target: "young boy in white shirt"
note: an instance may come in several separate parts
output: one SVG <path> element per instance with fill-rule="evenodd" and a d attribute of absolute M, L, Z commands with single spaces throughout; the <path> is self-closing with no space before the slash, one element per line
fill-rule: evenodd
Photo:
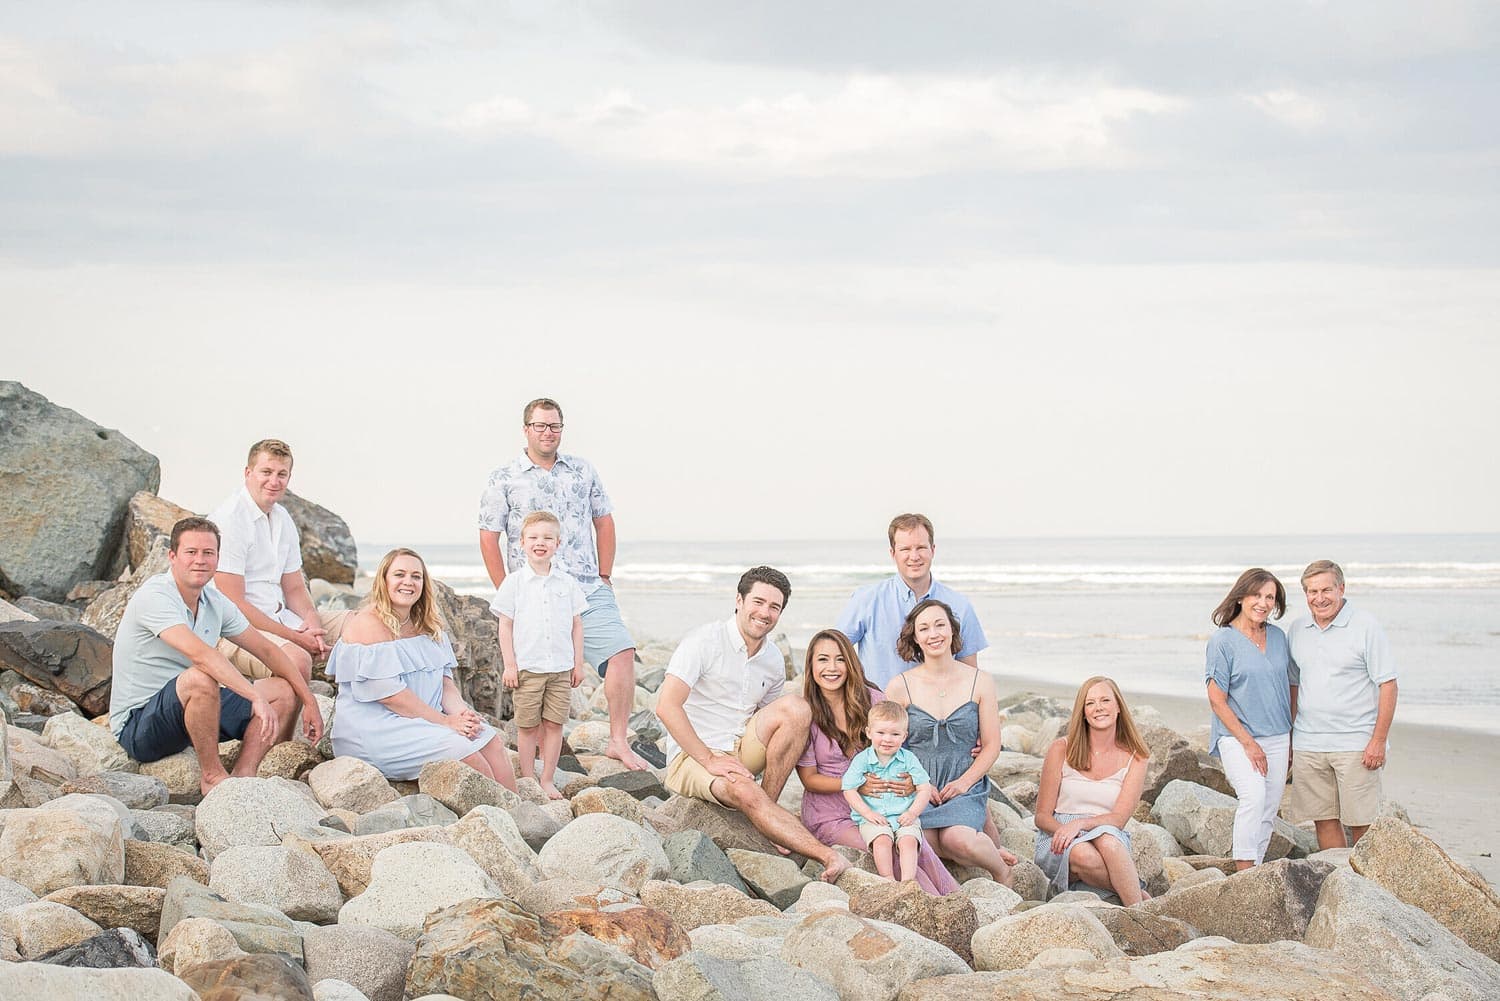
<path fill-rule="evenodd" d="M 845 797 L 851 807 L 851 817 L 873 854 L 879 876 L 894 878 L 893 846 L 899 853 L 903 881 L 915 879 L 921 829 L 920 815 L 927 805 L 934 791 L 928 774 L 912 753 L 903 747 L 909 726 L 905 707 L 895 702 L 883 701 L 871 706 L 865 732 L 872 745 L 858 753 L 849 765 L 842 782 Z M 868 772 L 882 779 L 894 779 L 907 772 L 916 787 L 911 797 L 885 793 L 866 798 L 858 790 Z"/>
<path fill-rule="evenodd" d="M 518 731 L 519 775 L 535 778 L 535 760 L 539 747 L 542 759 L 540 786 L 551 799 L 565 798 L 553 783 L 562 743 L 563 725 L 569 717 L 571 690 L 581 684 L 584 664 L 582 614 L 588 602 L 578 582 L 551 564 L 560 541 L 559 518 L 547 511 L 535 511 L 523 519 L 520 544 L 527 563 L 503 579 L 490 606 L 498 618 L 498 634 L 503 665 L 502 683 L 513 692 L 513 706 Z"/>

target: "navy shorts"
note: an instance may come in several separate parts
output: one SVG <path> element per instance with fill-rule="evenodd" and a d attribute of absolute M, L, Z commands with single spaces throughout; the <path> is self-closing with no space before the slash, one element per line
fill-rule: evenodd
<path fill-rule="evenodd" d="M 184 710 L 176 691 L 176 678 L 162 687 L 150 700 L 130 713 L 117 740 L 133 760 L 144 763 L 155 761 L 191 747 L 191 740 L 185 727 Z M 252 717 L 252 706 L 249 700 L 226 688 L 220 687 L 219 741 L 242 739 Z"/>

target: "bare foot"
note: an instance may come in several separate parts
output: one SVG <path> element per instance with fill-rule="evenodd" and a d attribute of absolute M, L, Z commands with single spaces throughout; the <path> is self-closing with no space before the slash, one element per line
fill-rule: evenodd
<path fill-rule="evenodd" d="M 821 881 L 832 884 L 836 883 L 838 879 L 850 866 L 850 862 L 837 852 L 833 852 L 825 861 L 825 868 L 819 877 Z"/>
<path fill-rule="evenodd" d="M 998 851 L 1001 858 L 1008 866 L 1013 866 L 1017 864 L 1018 860 L 1016 855 L 1003 847 L 999 847 Z"/>
<path fill-rule="evenodd" d="M 214 788 L 229 777 L 229 774 L 221 771 L 217 776 L 211 777 L 204 776 L 200 781 L 200 787 L 201 793 L 205 796 Z"/>
<path fill-rule="evenodd" d="M 789 849 L 779 844 L 772 842 L 773 846 L 778 853 L 783 856 L 788 856 L 792 853 Z"/>
<path fill-rule="evenodd" d="M 638 756 L 630 747 L 628 741 L 611 738 L 608 743 L 604 752 L 606 756 L 618 760 L 629 770 L 645 770 L 650 767 L 648 762 Z"/>
<path fill-rule="evenodd" d="M 555 786 L 553 783 L 548 782 L 540 783 L 541 790 L 547 795 L 550 800 L 562 800 L 566 798 Z"/>

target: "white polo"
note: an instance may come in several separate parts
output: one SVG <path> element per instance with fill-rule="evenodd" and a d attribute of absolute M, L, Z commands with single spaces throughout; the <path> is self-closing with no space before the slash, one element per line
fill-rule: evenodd
<path fill-rule="evenodd" d="M 221 532 L 219 571 L 244 576 L 245 595 L 250 604 L 268 616 L 293 629 L 302 626 L 301 618 L 286 607 L 281 579 L 284 574 L 299 571 L 302 566 L 299 533 L 290 515 L 281 504 L 274 504 L 269 512 L 262 512 L 243 485 L 208 516 Z"/>
<path fill-rule="evenodd" d="M 753 713 L 782 695 L 785 683 L 785 662 L 778 647 L 766 640 L 754 656 L 748 655 L 748 646 L 733 617 L 725 621 L 710 623 L 689 632 L 674 652 L 665 673 L 682 679 L 690 690 L 683 709 L 697 736 L 712 750 L 731 751 Z M 668 735 L 665 760 L 672 761 L 682 748 Z"/>
<path fill-rule="evenodd" d="M 576 580 L 555 567 L 546 575 L 539 575 L 525 562 L 505 577 L 490 604 L 493 613 L 513 619 L 513 640 L 518 669 L 541 673 L 570 672 L 575 662 L 575 654 L 572 638 L 573 619 L 587 609 L 587 598 Z"/>
<path fill-rule="evenodd" d="M 1288 671 L 1290 684 L 1298 686 L 1297 712 L 1293 728 L 1294 751 L 1337 752 L 1362 751 L 1368 743 L 1377 723 L 1380 684 L 1397 679 L 1395 663 L 1386 638 L 1375 617 L 1346 601 L 1329 626 L 1320 628 L 1311 616 L 1298 619 L 1286 630 L 1291 658 Z"/>

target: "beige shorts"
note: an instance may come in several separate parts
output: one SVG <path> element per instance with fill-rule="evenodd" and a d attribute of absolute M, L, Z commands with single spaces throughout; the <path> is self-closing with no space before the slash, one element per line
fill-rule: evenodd
<path fill-rule="evenodd" d="M 1331 752 L 1293 750 L 1291 814 L 1300 821 L 1339 819 L 1345 826 L 1362 827 L 1370 825 L 1378 815 L 1381 798 L 1381 769 L 1366 769 L 1363 764 L 1363 751 Z"/>
<path fill-rule="evenodd" d="M 916 839 L 920 842 L 922 831 L 920 825 L 902 826 L 893 830 L 892 823 L 882 824 L 860 823 L 858 827 L 859 832 L 867 847 L 872 847 L 875 840 L 881 837 L 890 837 L 897 843 L 903 838 L 910 837 Z"/>
<path fill-rule="evenodd" d="M 515 722 L 519 729 L 532 729 L 539 726 L 543 719 L 560 727 L 569 717 L 571 705 L 571 671 L 551 672 L 537 672 L 522 670 L 518 672 L 519 684 L 512 692 Z"/>
<path fill-rule="evenodd" d="M 221 639 L 217 645 L 218 651 L 244 676 L 252 681 L 272 677 L 272 672 L 256 657 L 227 639 Z M 325 643 L 331 648 L 341 635 L 346 619 L 351 614 L 348 610 L 328 611 L 319 610 L 320 623 L 325 631 Z M 292 641 L 261 632 L 260 634 L 279 646 L 286 647 L 295 646 Z"/>
<path fill-rule="evenodd" d="M 717 799 L 710 788 L 716 777 L 685 752 L 679 752 L 667 766 L 665 785 L 673 793 L 732 808 Z M 714 752 L 732 754 L 754 775 L 759 776 L 765 769 L 767 757 L 766 749 L 757 734 L 758 712 L 747 723 L 744 733 L 730 752 Z"/>

